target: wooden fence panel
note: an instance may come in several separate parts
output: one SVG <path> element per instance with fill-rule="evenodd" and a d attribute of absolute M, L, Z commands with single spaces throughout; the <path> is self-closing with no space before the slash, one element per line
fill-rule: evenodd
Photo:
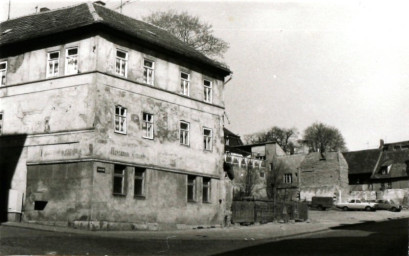
<path fill-rule="evenodd" d="M 304 220 L 304 221 L 308 219 L 308 208 L 307 204 L 298 202 L 278 202 L 268 201 L 257 200 L 253 201 L 233 201 L 232 208 L 232 223 L 251 223 L 255 222 L 264 223 L 271 222 L 275 220 L 282 220 L 286 221 L 293 220 Z"/>

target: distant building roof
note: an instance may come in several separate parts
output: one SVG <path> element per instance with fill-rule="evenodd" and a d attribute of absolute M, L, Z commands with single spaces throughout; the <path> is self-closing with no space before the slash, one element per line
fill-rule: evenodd
<path fill-rule="evenodd" d="M 99 24 L 104 27 L 121 33 L 136 40 L 142 41 L 150 45 L 155 46 L 177 55 L 208 66 L 216 69 L 224 75 L 229 75 L 231 72 L 227 67 L 207 57 L 203 54 L 182 42 L 177 38 L 161 28 L 155 26 L 129 17 L 104 7 L 99 4 L 84 3 L 74 6 L 42 12 L 5 21 L 0 24 L 0 47 L 12 44 L 50 36 L 55 34 L 74 30 Z"/>
<path fill-rule="evenodd" d="M 344 152 L 342 153 L 348 164 L 349 172 L 349 174 L 371 174 L 373 171 L 376 165 L 380 155 L 381 151 L 381 149 L 372 149 L 368 150 L 365 150 L 349 152 Z"/>
<path fill-rule="evenodd" d="M 395 178 L 408 177 L 409 175 L 408 170 L 409 172 L 409 150 L 403 150 L 399 151 L 383 151 L 379 163 L 376 168 L 373 172 L 373 174 L 371 178 L 376 179 Z M 382 169 L 388 170 L 386 174 L 382 174 Z"/>

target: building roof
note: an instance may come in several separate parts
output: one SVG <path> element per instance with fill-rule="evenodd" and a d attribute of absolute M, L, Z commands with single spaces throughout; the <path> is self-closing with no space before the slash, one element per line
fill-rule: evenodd
<path fill-rule="evenodd" d="M 371 174 L 373 171 L 375 167 L 380 156 L 381 150 L 382 149 L 372 149 L 368 150 L 365 150 L 349 152 L 344 152 L 342 153 L 348 164 L 349 172 L 349 174 Z"/>
<path fill-rule="evenodd" d="M 225 141 L 227 141 L 227 137 L 229 140 L 229 144 L 227 146 L 233 147 L 238 146 L 244 145 L 243 144 L 239 135 L 235 134 L 226 128 L 223 128 Z"/>
<path fill-rule="evenodd" d="M 376 179 L 395 178 L 408 177 L 409 175 L 408 170 L 409 172 L 409 150 L 402 150 L 400 151 L 383 151 L 380 159 L 379 163 L 374 170 L 371 178 Z M 385 174 L 381 174 L 381 169 L 389 167 L 389 171 Z"/>
<path fill-rule="evenodd" d="M 207 57 L 203 54 L 182 42 L 177 38 L 166 31 L 158 27 L 139 20 L 134 19 L 104 7 L 98 4 L 84 3 L 78 5 L 34 14 L 13 19 L 0 23 L 0 47 L 12 44 L 50 36 L 54 34 L 78 29 L 99 24 L 124 34 L 133 38 L 164 49 L 177 55 L 205 65 L 211 66 L 226 75 L 232 73 L 227 67 Z"/>

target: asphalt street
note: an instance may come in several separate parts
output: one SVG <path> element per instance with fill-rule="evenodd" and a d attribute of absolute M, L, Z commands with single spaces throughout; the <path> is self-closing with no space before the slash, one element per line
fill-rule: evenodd
<path fill-rule="evenodd" d="M 181 239 L 176 236 L 169 236 L 164 239 L 146 239 L 142 237 L 132 238 L 115 238 L 90 235 L 44 231 L 14 227 L 0 226 L 0 255 L 21 254 L 50 254 L 103 255 L 239 255 L 376 255 L 408 255 L 408 219 L 399 219 L 382 222 L 369 222 L 362 224 L 340 226 L 327 231 L 280 240 L 240 240 L 236 239 L 212 240 L 205 236 L 193 239 Z"/>

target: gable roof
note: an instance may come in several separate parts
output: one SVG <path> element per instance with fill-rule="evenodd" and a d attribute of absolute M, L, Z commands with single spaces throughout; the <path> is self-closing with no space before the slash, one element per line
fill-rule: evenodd
<path fill-rule="evenodd" d="M 377 163 L 380 156 L 381 150 L 382 149 L 371 149 L 369 150 L 365 150 L 349 152 L 344 152 L 342 153 L 348 164 L 349 174 L 372 174 L 373 171 Z"/>
<path fill-rule="evenodd" d="M 99 24 L 125 34 L 133 38 L 141 40 L 147 43 L 167 50 L 179 56 L 187 58 L 200 63 L 217 69 L 225 75 L 228 75 L 232 73 L 229 69 L 220 63 L 210 59 L 200 52 L 187 45 L 174 36 L 162 29 L 153 25 L 126 16 L 106 8 L 98 4 L 84 3 L 78 5 L 39 13 L 5 21 L 0 24 L 0 47 L 16 43 L 53 35 L 54 34 Z"/>

